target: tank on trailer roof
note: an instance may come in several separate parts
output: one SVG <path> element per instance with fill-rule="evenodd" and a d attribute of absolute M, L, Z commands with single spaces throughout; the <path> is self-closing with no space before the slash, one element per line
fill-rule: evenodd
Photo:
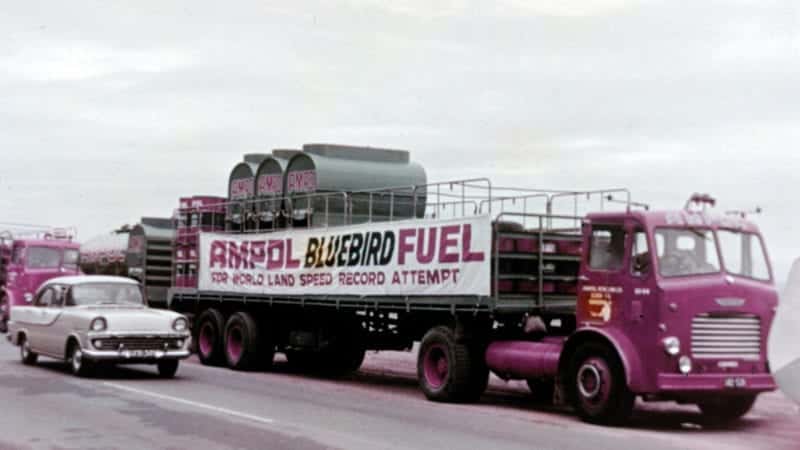
<path fill-rule="evenodd" d="M 242 161 L 236 164 L 232 170 L 229 177 L 228 192 L 228 199 L 230 203 L 227 213 L 226 228 L 231 231 L 242 231 L 249 228 L 254 220 L 254 215 L 255 181 L 258 168 L 262 161 L 268 157 L 268 154 L 245 154 Z"/>
<path fill-rule="evenodd" d="M 276 149 L 260 163 L 256 171 L 256 183 L 255 187 L 256 207 L 258 226 L 259 230 L 272 229 L 282 226 L 282 217 L 284 185 L 284 172 L 288 164 L 289 159 L 300 152 L 300 150 Z"/>
<path fill-rule="evenodd" d="M 419 164 L 410 160 L 410 153 L 404 150 L 325 144 L 305 144 L 302 153 L 295 155 L 289 162 L 285 177 L 285 193 L 291 198 L 292 216 L 296 226 L 308 223 L 309 217 L 313 226 L 342 224 L 346 220 L 344 192 L 351 196 L 352 223 L 422 217 L 425 207 L 425 186 L 427 179 L 424 168 Z"/>

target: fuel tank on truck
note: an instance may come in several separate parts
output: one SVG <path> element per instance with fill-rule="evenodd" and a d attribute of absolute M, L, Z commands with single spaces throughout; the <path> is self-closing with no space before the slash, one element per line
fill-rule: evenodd
<path fill-rule="evenodd" d="M 422 217 L 425 210 L 425 186 L 427 179 L 424 168 L 419 164 L 410 160 L 410 153 L 404 150 L 327 144 L 305 144 L 302 152 L 292 157 L 286 170 L 284 191 L 292 200 L 293 221 L 311 220 L 314 226 L 342 224 L 345 220 L 345 200 L 339 193 L 346 192 L 350 197 L 352 209 L 352 223 Z"/>
<path fill-rule="evenodd" d="M 258 216 L 259 229 L 269 229 L 282 226 L 281 219 L 281 212 L 284 207 L 283 203 L 284 187 L 284 174 L 290 158 L 301 152 L 300 150 L 284 149 L 274 149 L 272 154 L 263 159 L 256 170 L 255 183 L 256 212 Z"/>
<path fill-rule="evenodd" d="M 253 211 L 253 200 L 255 199 L 256 179 L 256 174 L 261 163 L 265 159 L 270 156 L 267 154 L 245 154 L 243 160 L 235 165 L 231 171 L 228 184 L 228 201 L 231 202 L 226 213 L 227 218 L 226 223 L 228 230 L 235 231 L 241 231 L 247 227 Z"/>

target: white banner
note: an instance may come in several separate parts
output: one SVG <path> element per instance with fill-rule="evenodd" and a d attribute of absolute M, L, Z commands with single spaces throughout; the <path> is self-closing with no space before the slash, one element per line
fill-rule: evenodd
<path fill-rule="evenodd" d="M 491 247 L 491 221 L 488 215 L 454 220 L 411 220 L 389 223 L 376 223 L 320 229 L 295 229 L 283 232 L 238 235 L 214 233 L 200 233 L 199 290 L 271 295 L 302 295 L 411 296 L 490 295 Z"/>

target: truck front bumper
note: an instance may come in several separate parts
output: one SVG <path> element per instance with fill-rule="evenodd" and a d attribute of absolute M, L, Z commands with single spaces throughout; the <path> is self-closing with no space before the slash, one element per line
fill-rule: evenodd
<path fill-rule="evenodd" d="M 772 375 L 768 373 L 749 374 L 745 373 L 703 374 L 663 374 L 658 375 L 657 386 L 659 393 L 676 394 L 703 394 L 726 395 L 751 394 L 776 390 L 777 386 Z"/>

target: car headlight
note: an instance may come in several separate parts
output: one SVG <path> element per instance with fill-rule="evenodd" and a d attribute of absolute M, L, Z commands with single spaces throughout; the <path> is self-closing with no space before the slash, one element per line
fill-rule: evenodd
<path fill-rule="evenodd" d="M 692 362 L 690 357 L 685 355 L 680 357 L 679 362 L 679 371 L 683 374 L 687 374 L 691 372 L 692 368 Z"/>
<path fill-rule="evenodd" d="M 670 337 L 664 338 L 662 342 L 666 353 L 671 356 L 677 356 L 680 352 L 680 340 L 676 337 L 672 336 Z"/>
<path fill-rule="evenodd" d="M 93 331 L 97 332 L 104 331 L 107 329 L 107 323 L 105 318 L 101 317 L 96 317 L 98 318 L 93 319 L 90 325 L 90 330 Z"/>
<path fill-rule="evenodd" d="M 172 327 L 174 331 L 181 332 L 186 331 L 188 328 L 188 322 L 185 318 L 181 317 L 179 317 L 173 322 Z"/>
<path fill-rule="evenodd" d="M 25 292 L 24 297 L 25 302 L 30 303 L 32 302 L 34 297 L 32 293 L 26 293 Z"/>

